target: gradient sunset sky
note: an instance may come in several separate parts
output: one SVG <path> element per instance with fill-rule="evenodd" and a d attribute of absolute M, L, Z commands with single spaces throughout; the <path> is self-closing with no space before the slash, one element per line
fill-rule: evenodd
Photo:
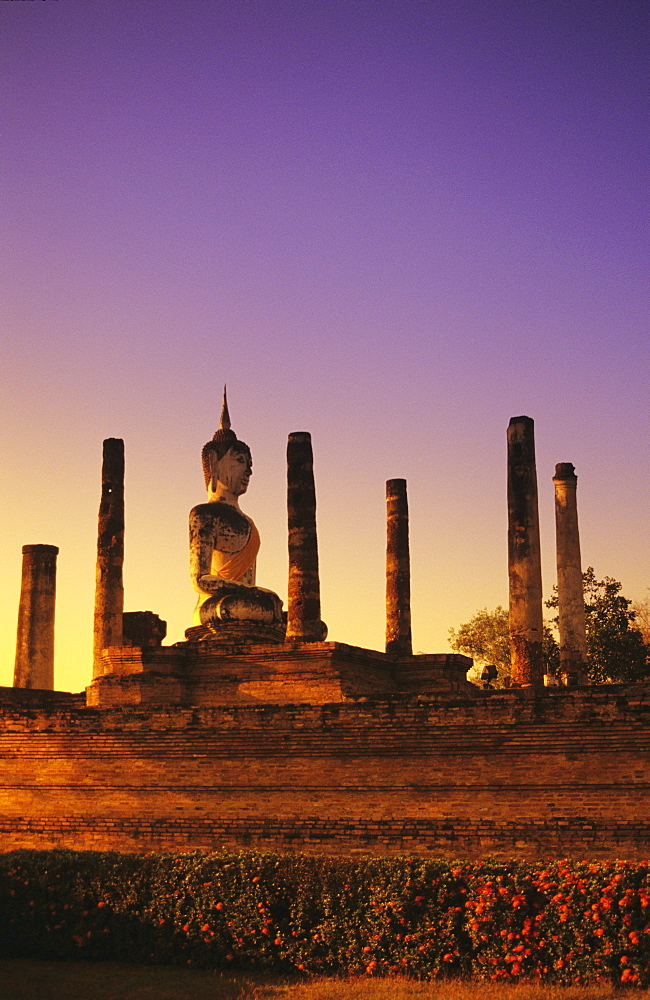
<path fill-rule="evenodd" d="M 59 545 L 55 687 L 79 691 L 89 682 L 102 439 L 122 436 L 126 451 L 126 610 L 153 610 L 169 622 L 167 643 L 180 640 L 193 619 L 187 548 L 187 511 L 203 498 L 200 449 L 217 427 L 223 382 L 227 382 L 233 429 L 253 450 L 254 476 L 242 506 L 260 527 L 258 583 L 287 597 L 286 442 L 289 431 L 311 431 L 315 456 L 323 613 L 331 639 L 381 649 L 384 642 L 385 480 L 406 477 L 410 502 L 414 649 L 447 651 L 447 633 L 481 608 L 507 604 L 506 430 L 510 417 L 524 413 L 535 419 L 545 594 L 556 580 L 552 477 L 557 461 L 576 464 L 583 563 L 622 581 L 624 594 L 641 600 L 650 584 L 649 332 L 650 16 L 646 0 L 363 0 L 44 0 L 0 4 L 2 429 L 0 684 L 12 684 L 23 543 Z"/>

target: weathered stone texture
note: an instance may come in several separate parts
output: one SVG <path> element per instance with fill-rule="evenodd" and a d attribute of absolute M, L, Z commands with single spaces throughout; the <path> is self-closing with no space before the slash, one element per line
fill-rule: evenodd
<path fill-rule="evenodd" d="M 157 614 L 149 611 L 142 612 L 127 612 L 123 614 L 123 646 L 152 647 L 160 647 L 167 632 L 167 622 L 162 620 Z"/>
<path fill-rule="evenodd" d="M 472 660 L 459 654 L 427 654 L 396 658 L 384 653 L 333 642 L 253 644 L 248 639 L 225 646 L 221 637 L 214 642 L 202 635 L 199 641 L 183 643 L 170 647 L 140 648 L 111 647 L 103 652 L 104 673 L 87 688 L 88 705 L 100 707 L 143 704 L 154 705 L 166 704 L 211 706 L 262 703 L 283 704 L 304 702 L 316 705 L 374 696 L 389 696 L 393 694 L 427 695 L 440 692 L 457 692 L 472 697 L 476 689 L 464 679 Z"/>
<path fill-rule="evenodd" d="M 59 550 L 57 546 L 38 544 L 23 546 L 22 579 L 18 619 L 14 682 L 14 687 L 52 690 L 54 686 L 54 632 L 56 589 L 56 561 Z"/>
<path fill-rule="evenodd" d="M 407 485 L 405 479 L 393 479 L 386 481 L 387 520 L 386 591 L 386 652 L 395 655 L 411 656 L 412 651 L 410 592 L 410 566 Z"/>
<path fill-rule="evenodd" d="M 507 433 L 508 455 L 508 550 L 509 572 L 509 621 L 513 684 L 524 686 L 542 687 L 545 670 L 543 643 L 542 583 L 534 431 L 534 421 L 526 416 L 511 418 Z"/>
<path fill-rule="evenodd" d="M 308 432 L 294 432 L 289 435 L 287 451 L 287 485 L 289 565 L 287 639 L 308 642 L 321 642 L 326 638 L 327 628 L 321 617 L 319 569 L 316 524 L 316 504 L 311 437 Z"/>
<path fill-rule="evenodd" d="M 0 710 L 0 826 L 4 847 L 55 847 L 131 850 L 182 850 L 245 846 L 278 850 L 432 854 L 449 858 L 510 857 L 645 858 L 650 844 L 650 685 L 593 689 L 554 689 L 538 695 L 531 689 L 477 693 L 474 699 L 449 695 L 414 701 L 396 699 L 355 704 L 225 706 L 221 708 L 125 708 L 102 711 L 32 704 L 30 712 L 7 705 Z"/>
<path fill-rule="evenodd" d="M 98 532 L 94 624 L 93 661 L 93 677 L 101 676 L 103 668 L 102 650 L 111 646 L 120 646 L 122 642 L 122 620 L 124 601 L 123 576 L 124 548 L 124 440 L 111 438 L 103 441 L 102 489 L 98 521 Z"/>
<path fill-rule="evenodd" d="M 577 477 L 572 463 L 558 463 L 553 480 L 555 489 L 556 554 L 557 562 L 558 622 L 560 641 L 560 672 L 567 686 L 586 681 L 586 660 L 587 654 L 586 627 L 577 508 Z"/>

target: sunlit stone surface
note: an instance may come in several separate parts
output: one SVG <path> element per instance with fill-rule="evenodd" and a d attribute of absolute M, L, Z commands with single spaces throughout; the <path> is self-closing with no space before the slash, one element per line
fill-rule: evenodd
<path fill-rule="evenodd" d="M 572 463 L 558 463 L 554 475 L 555 497 L 558 612 L 558 622 L 560 641 L 560 670 L 564 683 L 571 686 L 585 681 L 587 652 L 585 610 L 582 581 L 581 559 L 577 507 L 577 477 Z"/>
<path fill-rule="evenodd" d="M 542 589 L 538 502 L 533 419 L 525 416 L 511 418 L 507 432 L 508 452 L 508 548 L 509 570 L 509 621 L 513 684 L 537 687 L 542 685 L 544 675 Z"/>
<path fill-rule="evenodd" d="M 14 687 L 53 690 L 54 634 L 54 624 L 56 585 L 56 561 L 59 550 L 57 546 L 37 544 L 23 546 L 22 578 L 18 621 Z"/>
<path fill-rule="evenodd" d="M 98 520 L 98 531 L 94 623 L 93 660 L 93 677 L 101 676 L 104 669 L 103 652 L 106 648 L 122 644 L 124 598 L 123 577 L 125 519 L 124 506 L 124 443 L 122 439 L 110 438 L 103 441 L 102 488 Z"/>

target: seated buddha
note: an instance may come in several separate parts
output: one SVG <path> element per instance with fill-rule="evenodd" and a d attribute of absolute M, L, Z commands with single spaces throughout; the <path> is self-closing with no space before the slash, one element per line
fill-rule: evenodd
<path fill-rule="evenodd" d="M 239 499 L 247 490 L 252 472 L 252 458 L 248 445 L 238 440 L 231 428 L 225 389 L 219 428 L 202 450 L 202 460 L 207 492 L 207 502 L 195 506 L 190 513 L 190 565 L 192 584 L 199 596 L 194 615 L 194 625 L 206 625 L 237 621 L 282 626 L 282 600 L 274 592 L 255 586 L 256 559 L 261 539 L 254 523 L 240 508 Z"/>

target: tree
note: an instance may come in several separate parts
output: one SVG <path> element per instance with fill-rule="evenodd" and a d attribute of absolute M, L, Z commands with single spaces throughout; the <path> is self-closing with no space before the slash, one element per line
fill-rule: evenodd
<path fill-rule="evenodd" d="M 607 576 L 603 580 L 597 581 L 592 566 L 583 573 L 583 590 L 585 602 L 587 649 L 587 672 L 590 683 L 627 682 L 642 680 L 650 674 L 650 648 L 644 641 L 642 633 L 636 626 L 636 615 L 631 606 L 633 602 L 621 595 L 621 583 Z M 557 592 L 555 587 L 553 595 L 546 603 L 546 607 L 558 609 Z"/>
<path fill-rule="evenodd" d="M 457 631 L 453 628 L 449 629 L 450 643 L 452 649 L 472 657 L 477 662 L 469 673 L 469 679 L 475 683 L 480 680 L 481 666 L 493 663 L 498 669 L 497 686 L 503 687 L 505 679 L 509 679 L 511 669 L 508 624 L 508 611 L 499 605 L 493 612 L 486 608 L 477 612 L 470 621 L 460 626 Z"/>
<path fill-rule="evenodd" d="M 470 656 L 477 661 L 467 677 L 474 683 L 479 682 L 483 665 L 493 664 L 497 667 L 498 675 L 496 682 L 497 687 L 509 687 L 511 672 L 511 664 L 508 611 L 499 605 L 493 612 L 486 608 L 476 613 L 470 621 L 462 625 L 457 629 L 449 628 L 450 644 L 452 649 Z M 559 660 L 559 648 L 551 629 L 545 623 L 544 627 L 543 646 L 549 672 L 555 673 Z"/>
<path fill-rule="evenodd" d="M 587 675 L 590 683 L 627 682 L 642 680 L 650 676 L 650 638 L 648 629 L 650 614 L 650 596 L 635 605 L 620 594 L 622 584 L 609 577 L 597 582 L 593 568 L 589 567 L 583 575 L 583 588 L 585 603 L 587 643 Z M 497 686 L 508 686 L 511 671 L 508 620 L 508 612 L 500 605 L 493 612 L 486 609 L 477 612 L 468 622 L 449 632 L 451 648 L 472 657 L 477 662 L 467 677 L 475 683 L 479 681 L 483 664 L 494 663 L 498 670 Z M 560 662 L 558 643 L 549 625 L 557 623 L 557 617 L 545 624 L 543 642 L 548 672 L 558 675 Z M 557 610 L 557 591 L 554 587 L 552 598 L 545 603 L 547 607 Z"/>

